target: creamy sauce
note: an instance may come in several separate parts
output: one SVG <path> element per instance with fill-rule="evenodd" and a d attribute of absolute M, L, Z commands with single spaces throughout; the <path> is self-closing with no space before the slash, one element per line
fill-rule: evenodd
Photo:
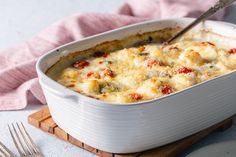
<path fill-rule="evenodd" d="M 210 79 L 227 73 L 236 68 L 236 48 L 228 49 L 222 48 L 211 42 L 200 42 L 183 40 L 171 45 L 165 46 L 158 44 L 147 44 L 142 46 L 127 48 L 111 52 L 97 52 L 91 57 L 76 62 L 62 71 L 57 81 L 61 84 L 73 90 L 83 94 L 91 96 L 98 99 L 110 102 L 125 103 L 135 102 L 157 98 L 186 88 Z"/>

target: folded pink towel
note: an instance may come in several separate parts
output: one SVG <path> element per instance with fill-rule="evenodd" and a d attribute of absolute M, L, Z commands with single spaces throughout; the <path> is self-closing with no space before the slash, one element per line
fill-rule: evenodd
<path fill-rule="evenodd" d="M 41 55 L 54 48 L 69 42 L 80 39 L 84 37 L 92 35 L 127 25 L 151 19 L 157 19 L 181 17 L 196 17 L 212 5 L 216 0 L 196 0 L 192 1 L 188 0 L 129 0 L 119 8 L 117 12 L 104 14 L 100 13 L 87 13 L 68 17 L 61 21 L 51 26 L 23 44 L 4 50 L 0 53 L 0 110 L 13 110 L 25 108 L 28 103 L 46 103 L 43 93 L 38 82 L 35 66 L 36 61 Z M 212 18 L 219 20 L 225 15 L 225 11 L 221 11 Z"/>

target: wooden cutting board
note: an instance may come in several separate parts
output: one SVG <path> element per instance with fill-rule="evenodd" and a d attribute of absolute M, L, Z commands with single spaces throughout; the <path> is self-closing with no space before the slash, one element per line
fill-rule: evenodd
<path fill-rule="evenodd" d="M 28 116 L 28 123 L 42 130 L 70 143 L 95 154 L 101 157 L 173 157 L 177 155 L 182 152 L 189 147 L 194 144 L 206 137 L 210 134 L 216 131 L 223 131 L 231 127 L 232 125 L 232 121 L 233 117 L 231 117 L 219 123 L 199 132 L 191 136 L 187 137 L 183 139 L 167 145 L 161 147 L 146 151 L 129 154 L 118 154 L 101 151 L 86 144 L 77 140 L 68 134 L 59 127 L 57 125 L 53 120 L 50 114 L 48 107 L 44 107 L 38 111 Z"/>

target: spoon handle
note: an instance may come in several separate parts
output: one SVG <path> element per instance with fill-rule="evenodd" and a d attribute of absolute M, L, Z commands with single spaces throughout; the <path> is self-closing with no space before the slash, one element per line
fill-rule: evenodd
<path fill-rule="evenodd" d="M 206 19 L 215 13 L 219 10 L 231 4 L 235 1 L 236 1 L 236 0 L 219 0 L 216 4 L 201 15 L 195 20 L 182 30 L 167 41 L 166 44 L 169 44 L 170 43 L 185 33 L 196 25 L 202 21 Z"/>

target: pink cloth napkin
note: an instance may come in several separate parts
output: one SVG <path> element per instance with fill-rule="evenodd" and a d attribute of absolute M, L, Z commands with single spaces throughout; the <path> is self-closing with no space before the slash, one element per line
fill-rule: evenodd
<path fill-rule="evenodd" d="M 69 42 L 80 39 L 84 37 L 92 35 L 127 25 L 151 19 L 159 19 L 181 17 L 196 17 L 212 5 L 216 0 L 193 0 L 195 1 L 185 0 L 127 0 L 115 13 L 85 13 L 68 17 L 54 24 L 31 39 L 20 45 L 3 50 L 0 54 L 0 110 L 12 110 L 23 109 L 28 103 L 46 103 L 45 99 L 40 86 L 38 80 L 35 68 L 35 64 L 37 60 L 41 55 L 54 48 Z M 226 12 L 222 11 L 214 16 L 213 18 L 218 20 L 222 19 Z"/>

